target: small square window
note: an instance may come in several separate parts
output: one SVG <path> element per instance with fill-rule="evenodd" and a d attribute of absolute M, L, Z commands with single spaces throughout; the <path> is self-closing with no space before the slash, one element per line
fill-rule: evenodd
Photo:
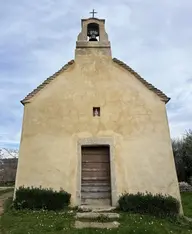
<path fill-rule="evenodd" d="M 100 107 L 93 107 L 93 116 L 95 117 L 96 116 L 100 116 Z"/>

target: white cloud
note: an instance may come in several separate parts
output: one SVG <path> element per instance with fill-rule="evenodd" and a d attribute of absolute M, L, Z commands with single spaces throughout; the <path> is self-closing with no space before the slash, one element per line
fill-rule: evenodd
<path fill-rule="evenodd" d="M 179 0 L 163 0 L 159 1 L 149 0 L 131 0 L 109 1 L 72 0 L 64 1 L 60 0 L 54 1 L 55 0 L 28 1 L 20 0 L 19 4 L 13 0 L 0 2 L 0 75 L 1 89 L 0 102 L 2 113 L 0 116 L 0 144 L 19 143 L 23 108 L 19 101 L 29 92 L 45 79 L 56 71 L 68 61 L 74 57 L 75 42 L 80 29 L 81 23 L 79 19 L 89 17 L 89 11 L 95 8 L 98 13 L 97 17 L 106 19 L 106 27 L 112 46 L 112 50 L 113 56 L 123 60 L 137 71 L 140 75 L 163 91 L 172 98 L 170 102 L 167 106 L 171 132 L 171 136 L 180 136 L 185 130 L 190 128 L 192 123 L 192 112 L 190 106 L 192 99 L 191 87 L 192 69 L 190 62 L 192 59 L 192 47 L 191 42 L 192 38 L 191 21 L 192 2 L 189 0 L 182 2 Z"/>

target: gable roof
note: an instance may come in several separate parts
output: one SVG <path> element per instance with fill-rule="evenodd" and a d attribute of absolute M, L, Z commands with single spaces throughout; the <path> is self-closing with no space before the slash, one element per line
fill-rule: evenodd
<path fill-rule="evenodd" d="M 22 100 L 21 101 L 22 104 L 24 104 L 28 102 L 29 102 L 29 100 L 33 97 L 41 90 L 46 86 L 60 74 L 65 70 L 67 70 L 73 63 L 74 65 L 74 60 L 72 60 L 70 61 L 66 64 L 58 71 L 51 76 L 49 77 L 41 84 L 35 89 L 31 92 Z"/>
<path fill-rule="evenodd" d="M 171 99 L 165 95 L 162 91 L 156 88 L 151 84 L 149 83 L 144 79 L 136 72 L 134 70 L 124 63 L 116 58 L 113 58 L 113 62 L 117 63 L 119 65 L 130 72 L 132 74 L 141 82 L 150 90 L 157 94 L 161 99 L 163 101 L 166 103 Z M 21 102 L 23 104 L 27 103 L 33 97 L 41 90 L 46 86 L 60 74 L 64 71 L 68 69 L 75 61 L 73 59 L 66 64 L 58 71 L 51 76 L 49 77 L 41 84 L 35 89 L 26 96 Z"/>
<path fill-rule="evenodd" d="M 127 70 L 132 74 L 141 82 L 150 90 L 157 94 L 161 99 L 163 101 L 166 103 L 170 100 L 170 98 L 166 96 L 163 92 L 155 87 L 151 84 L 149 83 L 136 72 L 130 67 L 128 65 L 121 61 L 116 58 L 113 58 L 113 61 L 122 67 L 126 70 Z"/>

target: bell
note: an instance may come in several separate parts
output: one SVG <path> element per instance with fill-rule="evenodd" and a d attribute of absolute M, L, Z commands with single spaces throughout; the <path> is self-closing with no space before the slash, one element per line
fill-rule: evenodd
<path fill-rule="evenodd" d="M 89 31 L 89 38 L 90 36 L 89 41 L 97 41 L 97 38 L 96 38 L 98 34 L 97 31 L 93 30 L 94 31 Z"/>
<path fill-rule="evenodd" d="M 97 41 L 97 32 L 95 31 L 90 31 L 89 34 L 90 32 L 90 36 L 89 41 Z"/>
<path fill-rule="evenodd" d="M 99 28 L 98 24 L 92 23 L 91 22 L 88 26 L 87 31 L 87 36 L 89 37 L 89 41 L 98 41 L 97 38 L 98 36 L 99 38 Z"/>

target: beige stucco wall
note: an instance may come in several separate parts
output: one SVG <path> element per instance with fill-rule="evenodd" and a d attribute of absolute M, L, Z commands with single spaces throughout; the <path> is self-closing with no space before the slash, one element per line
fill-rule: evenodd
<path fill-rule="evenodd" d="M 165 104 L 161 101 L 157 95 L 150 91 L 131 74 L 113 62 L 111 58 L 103 55 L 99 50 L 94 49 L 90 49 L 88 55 L 82 51 L 83 56 L 77 56 L 74 64 L 66 71 L 61 74 L 34 97 L 31 102 L 25 105 L 22 135 L 20 148 L 18 169 L 16 183 L 16 188 L 22 185 L 29 186 L 34 186 L 51 187 L 58 190 L 61 187 L 72 194 L 72 205 L 77 205 L 77 199 L 76 194 L 77 190 L 79 165 L 77 143 L 80 139 L 96 137 L 94 138 L 108 137 L 113 139 L 114 149 L 113 148 L 114 156 L 113 161 L 114 169 L 113 173 L 116 181 L 116 198 L 124 191 L 132 193 L 149 191 L 155 193 L 166 193 L 180 199 L 173 157 L 166 113 Z M 92 117 L 92 109 L 94 106 L 101 107 L 101 117 Z"/>

